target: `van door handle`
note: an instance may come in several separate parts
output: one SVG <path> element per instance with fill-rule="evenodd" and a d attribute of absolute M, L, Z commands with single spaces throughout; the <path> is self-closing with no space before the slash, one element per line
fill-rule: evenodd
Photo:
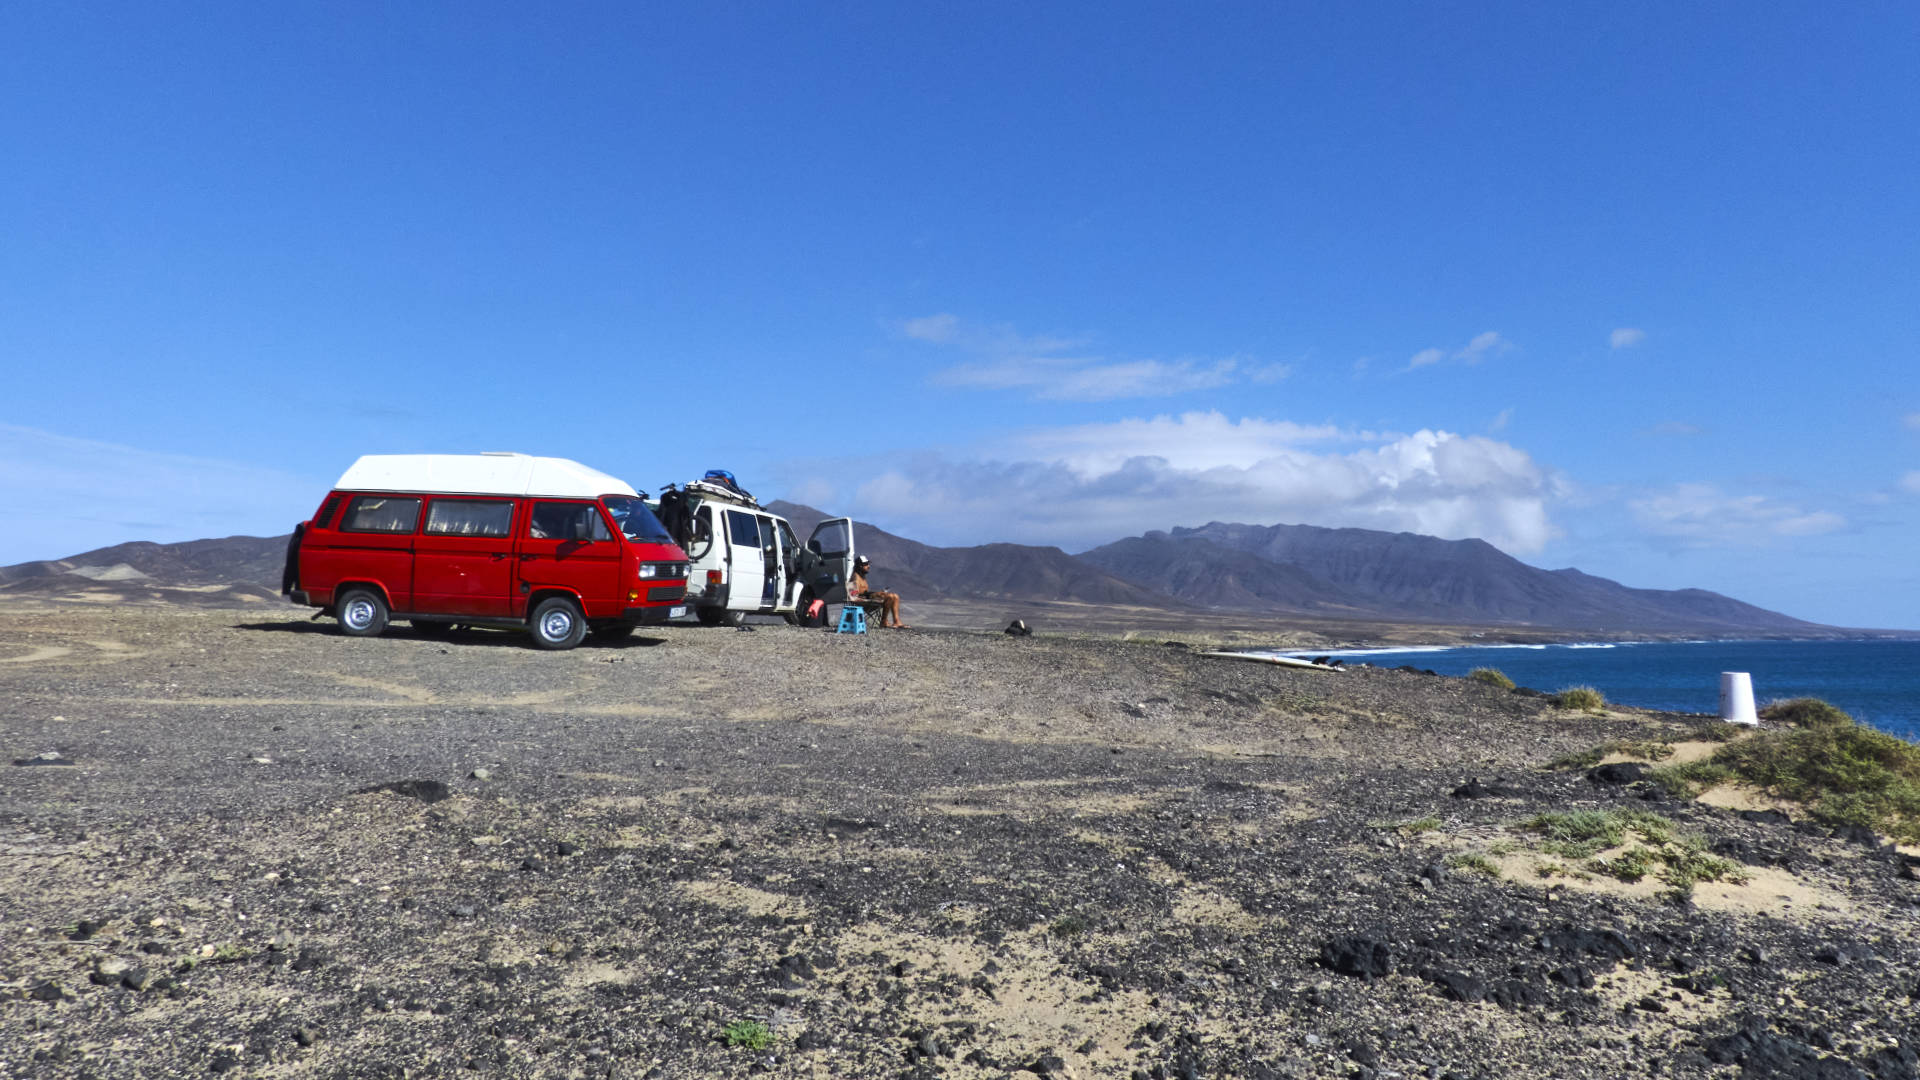
<path fill-rule="evenodd" d="M 523 562 L 531 561 L 537 557 L 533 554 L 519 554 L 519 560 Z"/>

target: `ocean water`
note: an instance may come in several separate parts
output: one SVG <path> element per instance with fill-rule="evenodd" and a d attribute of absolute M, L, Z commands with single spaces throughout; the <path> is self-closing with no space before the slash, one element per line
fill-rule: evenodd
<path fill-rule="evenodd" d="M 1732 670 L 1751 673 L 1756 702 L 1807 696 L 1825 699 L 1860 721 L 1911 740 L 1920 741 L 1920 640 L 1912 641 L 1791 641 L 1578 644 L 1538 646 L 1500 646 L 1332 652 L 1285 651 L 1288 656 L 1338 655 L 1351 662 L 1391 667 L 1409 665 L 1447 675 L 1462 675 L 1481 666 L 1498 668 L 1520 685 L 1550 692 L 1576 685 L 1593 685 L 1615 703 L 1681 712 L 1718 713 L 1719 673 Z"/>

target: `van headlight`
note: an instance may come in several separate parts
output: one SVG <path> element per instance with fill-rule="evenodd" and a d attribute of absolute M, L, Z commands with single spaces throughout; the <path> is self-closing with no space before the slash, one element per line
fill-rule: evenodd
<path fill-rule="evenodd" d="M 683 562 L 641 562 L 638 568 L 638 576 L 642 579 L 662 579 L 685 578 L 687 565 Z"/>

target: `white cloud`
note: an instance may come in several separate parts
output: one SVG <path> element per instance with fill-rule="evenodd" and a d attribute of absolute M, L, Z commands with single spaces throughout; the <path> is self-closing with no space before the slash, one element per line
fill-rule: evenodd
<path fill-rule="evenodd" d="M 1699 546 L 1737 546 L 1763 543 L 1779 537 L 1798 537 L 1830 533 L 1846 527 L 1847 521 L 1836 512 L 1812 510 L 1759 495 L 1729 495 L 1707 484 L 1680 484 L 1664 492 L 1628 501 L 1642 528 L 1652 535 Z"/>
<path fill-rule="evenodd" d="M 837 500 L 838 488 L 828 480 L 817 476 L 801 478 L 787 485 L 781 497 L 793 502 L 815 507 L 828 506 L 833 505 Z"/>
<path fill-rule="evenodd" d="M 64 436 L 33 428 L 0 423 L 0 502 L 9 508 L 0 518 L 0 565 L 29 560 L 58 558 L 133 540 L 168 542 L 239 534 L 274 535 L 287 531 L 316 508 L 335 477 L 305 477 L 235 461 L 192 457 Z"/>
<path fill-rule="evenodd" d="M 953 340 L 958 330 L 959 322 L 957 317 L 947 312 L 908 320 L 903 325 L 902 329 L 905 335 L 913 339 L 937 343 L 945 343 Z"/>
<path fill-rule="evenodd" d="M 1509 424 L 1515 410 L 1510 407 L 1499 412 L 1487 427 L 1490 432 L 1496 432 L 1504 430 Z"/>
<path fill-rule="evenodd" d="M 1188 359 L 1173 361 L 1145 360 L 1116 362 L 1058 357 L 1029 357 L 978 364 L 961 364 L 936 374 L 935 381 L 941 385 L 994 389 L 1023 389 L 1044 400 L 1103 401 L 1123 398 L 1154 397 L 1220 387 L 1239 380 L 1238 360 L 1205 361 Z"/>
<path fill-rule="evenodd" d="M 1900 490 L 1909 494 L 1920 495 L 1920 470 L 1912 470 L 1904 474 L 1897 484 Z"/>
<path fill-rule="evenodd" d="M 1204 470 L 1242 465 L 1294 449 L 1304 443 L 1338 440 L 1371 440 L 1371 433 L 1349 433 L 1330 425 L 1306 425 L 1248 417 L 1234 422 L 1218 411 L 1194 411 L 1175 416 L 1165 415 L 1041 430 L 1017 437 L 1014 444 L 1037 460 L 1066 465 L 1079 474 L 1090 476 L 1118 471 L 1129 460 L 1146 456 L 1163 460 L 1175 469 Z"/>
<path fill-rule="evenodd" d="M 1505 350 L 1511 346 L 1497 332 L 1487 331 L 1475 336 L 1468 344 L 1456 353 L 1456 357 L 1470 364 L 1479 362 L 1487 356 Z"/>
<path fill-rule="evenodd" d="M 907 337 L 971 354 L 972 359 L 938 371 L 931 377 L 934 384 L 962 388 L 1024 391 L 1042 400 L 1096 401 L 1166 396 L 1248 382 L 1267 385 L 1289 376 L 1291 370 L 1284 364 L 1258 364 L 1244 357 L 1208 358 L 1199 357 L 1123 359 L 1074 354 L 1085 342 L 1067 338 L 1023 335 L 1007 327 L 979 328 L 944 313 L 906 321 L 901 328 Z"/>
<path fill-rule="evenodd" d="M 1515 553 L 1537 552 L 1553 534 L 1547 507 L 1560 490 L 1559 482 L 1520 449 L 1485 438 L 1424 430 L 1350 452 L 1311 452 L 1302 443 L 1366 437 L 1255 417 L 1232 422 L 1216 412 L 1034 432 L 1016 444 L 1029 456 L 1010 461 L 957 461 L 929 454 L 895 465 L 861 486 L 856 497 L 861 511 L 896 522 L 909 534 L 942 542 L 977 542 L 984 537 L 1080 548 L 1157 528 L 1219 520 L 1268 524 L 1279 522 L 1411 531 L 1452 538 L 1480 537 Z"/>
<path fill-rule="evenodd" d="M 1634 347 L 1642 343 L 1646 337 L 1645 331 L 1637 328 L 1623 327 L 1612 330 L 1609 337 L 1610 347 L 1616 350 Z"/>
<path fill-rule="evenodd" d="M 1437 364 L 1445 360 L 1456 360 L 1470 365 L 1477 364 L 1490 356 L 1497 355 L 1511 350 L 1514 346 L 1495 331 L 1485 331 L 1473 337 L 1466 345 L 1451 351 L 1433 347 L 1421 350 L 1412 356 L 1404 370 L 1408 371 Z"/>

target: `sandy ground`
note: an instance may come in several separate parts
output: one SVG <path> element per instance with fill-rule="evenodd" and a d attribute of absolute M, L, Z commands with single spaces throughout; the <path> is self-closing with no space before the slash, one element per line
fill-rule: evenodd
<path fill-rule="evenodd" d="M 701 1077 L 1672 1076 L 1907 1075 L 1920 975 L 1914 872 L 1903 857 L 1735 807 L 1663 803 L 1647 785 L 1604 785 L 1542 764 L 1613 738 L 1684 738 L 1698 722 L 1622 709 L 1600 717 L 1556 711 L 1540 698 L 1405 670 L 1300 671 L 1200 657 L 1157 626 L 1120 638 L 922 631 L 841 636 L 768 624 L 746 631 L 684 627 L 554 655 L 505 632 L 351 640 L 293 610 L 26 604 L 0 608 L 0 758 L 72 763 L 0 765 L 0 1071 L 8 1076 L 459 1076 Z M 1653 884 L 1549 875 L 1524 823 L 1545 810 L 1625 807 L 1655 810 L 1745 866 L 1744 882 L 1703 884 L 1682 901 Z M 1481 853 L 1499 877 L 1444 862 Z M 1484 797 L 1452 794 L 1475 778 Z"/>

